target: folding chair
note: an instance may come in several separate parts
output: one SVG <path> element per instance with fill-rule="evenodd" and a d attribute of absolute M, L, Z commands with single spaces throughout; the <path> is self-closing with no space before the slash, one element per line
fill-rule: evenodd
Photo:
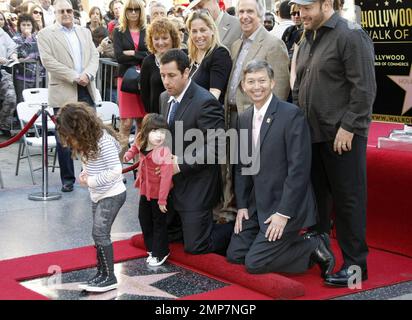
<path fill-rule="evenodd" d="M 27 88 L 29 89 L 24 89 L 22 93 L 23 97 L 23 100 L 28 103 L 31 104 L 37 103 L 41 105 L 43 103 L 48 103 L 48 89 L 46 88 Z"/>
<path fill-rule="evenodd" d="M 27 158 L 29 165 L 32 180 L 33 184 L 36 184 L 34 178 L 34 171 L 40 170 L 40 168 L 33 169 L 32 161 L 31 157 L 41 155 L 41 153 L 31 154 L 31 148 L 38 148 L 42 149 L 42 139 L 41 135 L 42 125 L 42 120 L 40 116 L 35 122 L 32 130 L 30 130 L 24 135 L 20 141 L 16 166 L 16 176 L 18 175 L 19 169 L 20 161 Z M 29 122 L 35 113 L 39 110 L 38 104 L 30 105 L 26 102 L 22 102 L 17 105 L 17 114 L 22 128 Z M 52 173 L 56 167 L 56 140 L 54 135 L 47 135 L 48 147 L 53 153 L 47 155 L 53 157 Z M 54 123 L 49 118 L 47 119 L 48 129 L 54 129 L 55 127 Z M 53 109 L 49 107 L 46 110 L 53 116 Z"/>

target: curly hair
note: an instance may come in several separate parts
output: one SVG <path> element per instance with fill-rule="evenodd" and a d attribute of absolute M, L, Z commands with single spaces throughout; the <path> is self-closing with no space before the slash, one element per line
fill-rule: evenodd
<path fill-rule="evenodd" d="M 72 158 L 79 156 L 83 162 L 87 162 L 90 160 L 95 160 L 99 155 L 100 149 L 99 151 L 98 143 L 103 134 L 103 130 L 105 130 L 114 137 L 118 139 L 117 133 L 110 127 L 103 124 L 102 120 L 97 115 L 95 111 L 88 104 L 81 102 L 74 103 L 69 103 L 63 106 L 58 112 L 56 120 L 57 124 L 56 125 L 57 132 L 63 146 L 70 147 L 72 150 Z"/>
<path fill-rule="evenodd" d="M 172 48 L 180 48 L 181 39 L 180 38 L 179 32 L 176 25 L 168 18 L 164 17 L 165 18 L 158 18 L 149 25 L 147 29 L 146 38 L 146 43 L 148 48 L 151 53 L 155 54 L 156 50 L 153 44 L 153 37 L 158 36 L 166 35 L 170 35 L 172 42 Z"/>

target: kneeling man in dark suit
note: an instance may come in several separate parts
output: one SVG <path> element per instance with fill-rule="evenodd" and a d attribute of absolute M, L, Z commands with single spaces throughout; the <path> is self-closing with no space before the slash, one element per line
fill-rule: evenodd
<path fill-rule="evenodd" d="M 307 237 L 300 235 L 301 229 L 316 224 L 316 205 L 310 181 L 311 153 L 310 131 L 303 113 L 297 106 L 281 101 L 271 93 L 275 85 L 273 68 L 264 61 L 255 60 L 248 63 L 243 72 L 242 88 L 254 104 L 238 117 L 239 146 L 239 162 L 235 170 L 235 192 L 238 210 L 234 232 L 227 253 L 228 262 L 245 264 L 249 273 L 283 272 L 290 273 L 302 273 L 315 264 L 319 264 L 323 277 L 332 272 L 335 264 L 335 257 L 330 249 L 328 235 L 324 234 Z M 244 163 L 247 157 L 254 159 L 251 163 Z"/>

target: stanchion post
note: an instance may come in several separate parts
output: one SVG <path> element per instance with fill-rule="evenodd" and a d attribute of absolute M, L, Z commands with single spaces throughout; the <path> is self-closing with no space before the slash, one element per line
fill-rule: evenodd
<path fill-rule="evenodd" d="M 48 138 L 47 115 L 46 111 L 47 103 L 42 103 L 42 151 L 42 193 L 34 193 L 29 195 L 28 198 L 35 201 L 44 201 L 57 200 L 61 198 L 61 193 L 49 193 L 48 190 Z"/>

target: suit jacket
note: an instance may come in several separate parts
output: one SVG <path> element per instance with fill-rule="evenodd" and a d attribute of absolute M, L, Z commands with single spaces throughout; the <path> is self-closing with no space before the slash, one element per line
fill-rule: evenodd
<path fill-rule="evenodd" d="M 268 226 L 263 222 L 275 212 L 291 217 L 286 225 L 285 232 L 295 231 L 316 224 L 316 204 L 310 180 L 311 164 L 311 143 L 309 127 L 302 111 L 297 106 L 280 100 L 273 96 L 262 123 L 260 134 L 259 170 L 252 175 L 242 174 L 242 169 L 250 169 L 250 164 L 242 163 L 236 165 L 235 175 L 235 193 L 238 208 L 249 208 L 250 215 L 257 211 L 260 228 L 264 233 Z M 247 139 L 240 139 L 240 150 L 252 150 L 252 125 L 254 109 L 253 105 L 238 117 L 238 129 L 247 129 Z"/>
<path fill-rule="evenodd" d="M 256 59 L 263 60 L 269 63 L 273 69 L 276 83 L 273 92 L 277 97 L 283 100 L 287 100 L 290 91 L 289 74 L 289 61 L 287 49 L 283 41 L 270 34 L 263 26 L 261 26 L 251 47 L 244 61 L 244 66 L 250 61 Z M 251 104 L 251 101 L 241 88 L 240 84 L 242 76 L 240 77 L 236 93 L 236 103 L 238 112 L 241 113 Z M 242 45 L 243 39 L 239 39 L 232 44 L 231 53 L 233 61 L 233 65 L 235 65 Z M 229 84 L 230 85 L 232 80 L 234 68 L 232 68 Z"/>
<path fill-rule="evenodd" d="M 222 44 L 230 51 L 232 44 L 241 37 L 241 31 L 239 19 L 224 12 L 221 20 L 218 26 L 217 25 L 220 39 Z"/>
<path fill-rule="evenodd" d="M 122 77 L 126 71 L 130 66 L 141 66 L 144 58 L 148 55 L 148 50 L 145 43 L 146 32 L 145 29 L 140 30 L 139 44 L 136 50 L 132 37 L 128 28 L 124 32 L 120 32 L 118 28 L 115 28 L 113 32 L 113 42 L 115 55 L 116 59 L 119 64 L 119 76 Z M 127 56 L 122 53 L 126 50 L 135 50 L 135 56 Z"/>
<path fill-rule="evenodd" d="M 69 102 L 78 101 L 77 88 L 77 84 L 75 80 L 78 76 L 75 70 L 71 51 L 68 43 L 60 25 L 57 23 L 41 30 L 38 34 L 38 46 L 41 60 L 49 75 L 48 96 L 48 102 L 53 107 L 60 107 Z M 92 76 L 89 84 L 87 88 L 93 101 L 96 101 L 96 90 L 95 79 L 99 64 L 99 54 L 92 40 L 90 30 L 79 26 L 75 26 L 75 31 L 80 42 L 82 54 L 82 70 Z"/>
<path fill-rule="evenodd" d="M 220 166 L 217 164 L 206 164 L 207 152 L 212 152 L 212 157 L 217 158 L 216 151 L 206 147 L 207 140 L 195 150 L 188 151 L 187 148 L 194 140 L 183 142 L 183 136 L 190 129 L 199 129 L 206 137 L 206 130 L 211 129 L 224 129 L 224 112 L 222 107 L 212 94 L 192 81 L 185 94 L 175 115 L 175 121 L 182 121 L 183 127 L 183 132 L 176 132 L 174 127 L 170 128 L 173 140 L 172 145 L 172 153 L 178 156 L 179 162 L 183 161 L 183 163 L 179 163 L 180 172 L 173 177 L 174 188 L 173 193 L 174 206 L 176 210 L 187 211 L 210 210 L 216 205 L 221 196 L 221 179 Z M 160 113 L 167 119 L 170 106 L 168 102 L 169 98 L 167 90 L 160 95 Z M 197 161 L 193 164 L 189 164 L 185 160 L 183 155 L 189 153 L 204 159 L 204 162 Z M 223 130 L 221 136 L 225 135 Z"/>

